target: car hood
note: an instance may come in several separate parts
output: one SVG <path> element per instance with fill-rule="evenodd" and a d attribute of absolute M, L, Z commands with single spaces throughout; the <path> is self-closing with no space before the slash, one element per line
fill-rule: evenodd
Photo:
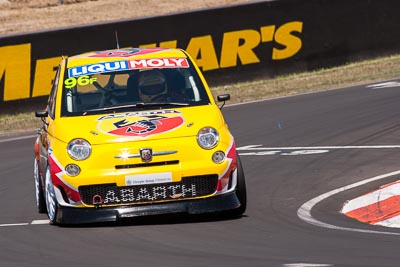
<path fill-rule="evenodd" d="M 142 111 L 129 112 L 100 115 L 81 116 L 71 117 L 62 117 L 55 120 L 51 130 L 57 139 L 67 143 L 73 139 L 78 138 L 82 138 L 87 140 L 93 145 L 118 142 L 165 139 L 192 136 L 196 136 L 199 130 L 204 127 L 210 126 L 218 129 L 225 124 L 223 117 L 217 105 L 206 105 L 208 106 L 189 107 L 170 109 Z"/>

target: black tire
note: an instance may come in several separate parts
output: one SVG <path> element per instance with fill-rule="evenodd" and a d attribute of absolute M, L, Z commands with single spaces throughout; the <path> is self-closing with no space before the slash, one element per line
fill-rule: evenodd
<path fill-rule="evenodd" d="M 49 217 L 50 223 L 54 225 L 58 223 L 56 221 L 58 213 L 58 203 L 55 195 L 55 191 L 54 186 L 52 182 L 50 169 L 49 165 L 46 170 L 45 181 L 45 199 L 48 217 Z"/>
<path fill-rule="evenodd" d="M 42 180 L 40 175 L 38 162 L 35 156 L 34 163 L 34 174 L 35 190 L 36 202 L 37 208 L 39 213 L 45 213 L 47 212 L 45 199 L 44 197 L 44 193 L 43 189 Z"/>
<path fill-rule="evenodd" d="M 240 203 L 240 207 L 230 210 L 229 210 L 222 212 L 222 216 L 224 217 L 231 218 L 239 218 L 243 215 L 246 210 L 247 204 L 247 195 L 246 188 L 245 177 L 243 169 L 239 155 L 237 155 L 237 182 L 235 192 L 238 199 Z"/>
<path fill-rule="evenodd" d="M 246 211 L 247 203 L 247 195 L 245 177 L 244 172 L 239 155 L 237 155 L 237 177 L 236 194 L 238 198 L 240 203 L 240 207 L 239 207 L 234 210 L 233 211 L 233 215 L 236 216 L 240 216 Z"/>

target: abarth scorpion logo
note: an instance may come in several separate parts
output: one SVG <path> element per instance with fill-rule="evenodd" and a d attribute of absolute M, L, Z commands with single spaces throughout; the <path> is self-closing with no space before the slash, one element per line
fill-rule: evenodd
<path fill-rule="evenodd" d="M 142 162 L 150 162 L 152 159 L 152 149 L 150 148 L 144 148 L 140 149 L 140 155 Z"/>
<path fill-rule="evenodd" d="M 97 120 L 99 121 L 98 128 L 101 132 L 112 135 L 127 137 L 140 137 L 145 138 L 154 135 L 165 133 L 173 130 L 183 125 L 184 123 L 184 119 L 179 111 L 164 110 L 159 112 L 153 112 L 131 113 L 115 115 L 109 115 L 101 117 Z"/>

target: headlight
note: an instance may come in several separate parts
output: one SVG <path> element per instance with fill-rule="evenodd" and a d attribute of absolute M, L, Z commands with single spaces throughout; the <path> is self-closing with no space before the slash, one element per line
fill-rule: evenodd
<path fill-rule="evenodd" d="M 91 152 L 91 147 L 90 143 L 83 139 L 74 139 L 68 144 L 67 151 L 69 155 L 72 159 L 79 160 L 84 160 L 88 158 L 90 156 Z"/>
<path fill-rule="evenodd" d="M 215 129 L 211 127 L 205 127 L 200 130 L 197 135 L 197 141 L 200 146 L 201 147 L 205 149 L 211 149 L 217 145 L 219 141 L 219 135 L 216 129 Z"/>

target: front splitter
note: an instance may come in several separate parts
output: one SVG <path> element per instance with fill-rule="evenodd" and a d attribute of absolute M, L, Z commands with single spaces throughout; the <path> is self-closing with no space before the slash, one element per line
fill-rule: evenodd
<path fill-rule="evenodd" d="M 57 224 L 81 224 L 118 221 L 119 219 L 154 215 L 180 213 L 195 214 L 212 213 L 230 210 L 233 210 L 240 207 L 240 203 L 235 192 L 231 193 L 202 199 L 177 201 L 175 202 L 152 204 L 114 207 L 84 208 L 75 208 L 59 206 L 59 209 L 56 220 Z"/>

